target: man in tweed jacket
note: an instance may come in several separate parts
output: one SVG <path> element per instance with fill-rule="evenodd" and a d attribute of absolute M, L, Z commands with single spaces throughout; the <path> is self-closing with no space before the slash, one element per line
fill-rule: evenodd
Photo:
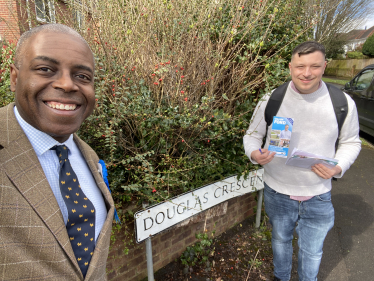
<path fill-rule="evenodd" d="M 84 120 L 92 113 L 95 103 L 94 82 L 94 60 L 92 52 L 82 37 L 72 29 L 57 23 L 32 29 L 21 37 L 17 46 L 15 63 L 11 68 L 11 89 L 15 94 L 16 99 L 14 103 L 0 109 L 0 280 L 106 280 L 106 262 L 109 248 L 112 222 L 114 211 L 114 203 L 99 171 L 98 164 L 99 159 L 95 152 L 75 134 Z M 83 177 L 76 171 L 80 184 L 87 186 L 84 192 L 96 194 L 88 196 L 96 210 L 96 226 L 101 213 L 100 230 L 96 233 L 95 248 L 90 261 L 87 273 L 84 277 L 77 262 L 66 227 L 67 216 L 57 192 L 53 187 L 58 183 L 58 176 L 54 178 L 50 170 L 48 161 L 43 158 L 56 152 L 47 149 L 42 156 L 35 147 L 51 141 L 59 144 L 71 142 L 76 149 L 78 157 L 87 169 L 82 169 Z M 73 158 L 69 157 L 71 164 L 75 171 Z M 40 137 L 35 141 L 35 134 Z M 85 178 L 90 180 L 88 186 Z"/>

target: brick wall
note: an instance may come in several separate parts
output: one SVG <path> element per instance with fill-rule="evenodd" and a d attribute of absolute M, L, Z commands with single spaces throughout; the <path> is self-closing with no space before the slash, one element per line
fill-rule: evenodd
<path fill-rule="evenodd" d="M 176 226 L 152 238 L 152 243 L 154 272 L 178 258 L 186 248 L 196 242 L 195 233 L 203 232 L 205 223 L 209 233 L 214 230 L 216 236 L 222 233 L 236 224 L 253 215 L 253 209 L 256 205 L 254 198 L 254 193 L 241 196 L 220 204 L 216 208 L 220 208 L 220 205 L 227 204 L 227 210 L 224 214 L 207 219 L 206 223 L 204 218 L 208 211 L 199 215 L 203 220 L 195 219 L 191 220 L 187 225 L 181 226 Z M 140 280 L 147 276 L 147 269 L 145 247 L 145 242 L 131 246 L 128 256 L 123 253 L 125 248 L 123 240 L 125 239 L 124 234 L 120 233 L 116 235 L 116 241 L 110 250 L 107 265 L 107 275 L 109 280 L 122 281 L 135 281 Z"/>
<path fill-rule="evenodd" d="M 34 0 L 28 0 L 29 9 L 27 9 L 26 0 L 0 0 L 0 38 L 8 40 L 17 40 L 22 33 L 30 29 L 30 24 L 32 28 L 43 23 L 36 21 L 35 10 L 35 4 Z M 72 21 L 72 12 L 68 8 L 66 4 L 62 1 L 55 1 L 55 11 L 56 19 L 58 19 L 63 23 L 68 23 Z"/>
<path fill-rule="evenodd" d="M 16 0 L 0 0 L 0 33 L 1 39 L 14 40 L 18 39 L 19 35 L 20 37 L 20 32 L 17 19 L 18 11 L 17 3 Z"/>

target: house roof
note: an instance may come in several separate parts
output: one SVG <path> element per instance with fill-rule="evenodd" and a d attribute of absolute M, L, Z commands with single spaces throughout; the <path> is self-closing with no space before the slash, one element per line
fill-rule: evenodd
<path fill-rule="evenodd" d="M 365 39 L 369 37 L 374 34 L 374 26 L 366 30 L 351 30 L 350 32 L 346 33 L 346 40 L 351 41 L 349 40 Z"/>

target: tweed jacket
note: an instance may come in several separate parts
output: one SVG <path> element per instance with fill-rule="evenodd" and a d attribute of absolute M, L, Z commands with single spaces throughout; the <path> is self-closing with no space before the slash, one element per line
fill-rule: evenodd
<path fill-rule="evenodd" d="M 108 211 L 107 217 L 100 234 L 85 279 L 80 270 L 73 251 L 59 206 L 51 189 L 35 152 L 27 137 L 19 125 L 14 113 L 14 103 L 0 109 L 0 280 L 62 280 L 67 281 L 74 280 L 107 280 L 106 273 L 106 264 L 109 248 L 114 209 L 113 200 L 98 170 L 98 164 L 99 158 L 93 150 L 75 134 L 73 138 L 85 159 L 102 194 Z"/>

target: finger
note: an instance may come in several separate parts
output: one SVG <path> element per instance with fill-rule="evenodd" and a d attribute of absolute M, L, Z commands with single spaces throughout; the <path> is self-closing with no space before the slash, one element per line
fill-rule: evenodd
<path fill-rule="evenodd" d="M 263 165 L 266 164 L 272 161 L 274 157 L 275 153 L 270 153 L 270 152 L 266 155 L 262 155 L 265 156 L 262 160 L 261 158 L 261 162 L 263 162 L 259 164 Z"/>
<path fill-rule="evenodd" d="M 331 175 L 323 168 L 327 168 L 322 165 L 324 167 L 321 167 L 316 165 L 312 167 L 312 171 L 316 173 L 319 176 L 325 179 L 327 179 L 331 178 Z"/>
<path fill-rule="evenodd" d="M 318 164 L 318 169 L 327 179 L 332 177 L 335 174 L 334 169 L 329 168 L 322 164 Z"/>
<path fill-rule="evenodd" d="M 312 170 L 317 176 L 324 178 L 324 176 L 317 168 L 313 167 Z"/>

